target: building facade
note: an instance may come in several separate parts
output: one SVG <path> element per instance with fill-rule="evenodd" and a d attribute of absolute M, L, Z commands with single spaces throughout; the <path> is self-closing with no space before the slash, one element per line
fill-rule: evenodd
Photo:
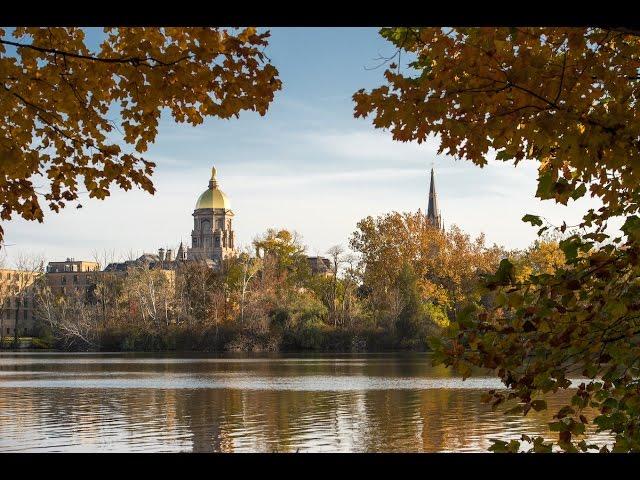
<path fill-rule="evenodd" d="M 311 273 L 314 275 L 333 276 L 332 263 L 330 259 L 325 257 L 319 256 L 308 256 L 307 261 L 309 265 Z"/>
<path fill-rule="evenodd" d="M 53 262 L 49 262 L 45 274 L 46 284 L 55 295 L 89 294 L 96 283 L 97 277 L 100 271 L 100 267 L 98 263 L 93 261 L 77 260 L 68 257 L 65 261 Z"/>
<path fill-rule="evenodd" d="M 18 321 L 18 334 L 21 336 L 28 336 L 32 334 L 35 326 L 36 316 L 34 288 L 34 284 L 42 272 L 33 272 L 9 269 L 0 269 L 0 332 L 2 337 L 15 335 L 16 325 L 16 317 Z"/>

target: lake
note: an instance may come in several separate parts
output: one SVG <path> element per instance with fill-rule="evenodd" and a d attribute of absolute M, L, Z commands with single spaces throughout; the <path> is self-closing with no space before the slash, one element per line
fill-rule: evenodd
<path fill-rule="evenodd" d="M 557 438 L 545 426 L 562 401 L 570 397 L 570 390 L 548 398 L 550 411 L 508 416 L 481 402 L 482 392 L 503 385 L 488 374 L 477 374 L 464 381 L 451 369 L 432 366 L 429 354 L 366 354 L 217 357 L 197 354 L 13 353 L 0 352 L 0 451 L 5 452 L 405 452 L 485 452 L 494 438 L 508 440 L 526 434 Z M 590 437 L 596 444 L 608 443 L 608 436 L 591 432 Z"/>

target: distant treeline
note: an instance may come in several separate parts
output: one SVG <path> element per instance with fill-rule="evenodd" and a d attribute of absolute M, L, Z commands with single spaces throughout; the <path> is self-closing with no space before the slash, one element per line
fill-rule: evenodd
<path fill-rule="evenodd" d="M 540 240 L 524 251 L 508 251 L 496 245 L 486 246 L 484 236 L 473 238 L 454 225 L 444 232 L 431 226 L 422 213 L 393 213 L 376 218 L 368 217 L 359 222 L 350 240 L 351 253 L 337 245 L 327 251 L 332 268 L 324 274 L 312 274 L 302 243 L 294 232 L 271 229 L 253 241 L 253 248 L 226 260 L 217 272 L 198 262 L 184 262 L 173 273 L 141 266 L 129 269 L 126 274 L 102 273 L 89 299 L 85 291 L 59 297 L 43 284 L 37 286 L 40 344 L 63 350 L 142 351 L 172 350 L 189 351 L 357 351 L 426 350 L 428 337 L 438 335 L 460 309 L 472 302 L 488 305 L 494 300 L 478 288 L 482 275 L 494 272 L 502 258 L 509 257 L 516 266 L 516 274 L 524 278 L 531 273 L 552 271 L 564 258 L 554 239 Z"/>

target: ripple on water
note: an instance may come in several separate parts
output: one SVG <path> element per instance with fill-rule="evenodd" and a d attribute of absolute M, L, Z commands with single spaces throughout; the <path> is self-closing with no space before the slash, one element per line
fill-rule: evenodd
<path fill-rule="evenodd" d="M 58 355 L 0 354 L 0 451 L 297 451 L 486 451 L 492 438 L 512 439 L 523 433 L 544 434 L 549 417 L 538 411 L 525 417 L 506 416 L 479 401 L 482 391 L 503 386 L 493 377 L 476 376 L 463 381 L 449 370 L 431 366 L 426 356 L 409 359 L 405 357 L 265 359 L 139 358 L 126 355 Z M 551 412 L 568 396 L 549 402 Z M 607 437 L 594 435 L 594 439 L 605 442 Z"/>

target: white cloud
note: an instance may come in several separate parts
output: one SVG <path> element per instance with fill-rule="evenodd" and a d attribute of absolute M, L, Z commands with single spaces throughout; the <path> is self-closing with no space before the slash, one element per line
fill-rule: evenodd
<path fill-rule="evenodd" d="M 564 219 L 574 222 L 593 201 L 585 198 L 566 208 L 534 198 L 537 174 L 535 162 L 524 162 L 517 167 L 493 160 L 482 169 L 467 162 L 436 155 L 437 143 L 433 140 L 422 145 L 393 142 L 388 133 L 358 129 L 347 131 L 305 131 L 293 134 L 282 131 L 256 132 L 251 141 L 239 140 L 221 145 L 205 132 L 218 126 L 210 126 L 184 144 L 171 145 L 181 153 L 166 151 L 158 143 L 150 156 L 158 163 L 153 179 L 158 192 L 153 196 L 141 191 L 124 192 L 116 189 L 106 201 L 83 199 L 83 209 L 70 208 L 57 215 L 49 214 L 44 224 L 16 220 L 5 224 L 9 255 L 18 250 L 44 251 L 50 260 L 70 257 L 91 258 L 93 252 L 113 249 L 121 253 L 153 251 L 160 247 L 175 247 L 182 240 L 189 241 L 194 202 L 207 186 L 211 164 L 215 162 L 222 189 L 231 197 L 239 243 L 248 245 L 255 236 L 270 227 L 286 227 L 300 232 L 312 253 L 323 253 L 333 244 L 346 244 L 360 218 L 392 211 L 413 211 L 426 208 L 430 166 L 435 163 L 436 181 L 443 217 L 447 225 L 455 223 L 474 235 L 485 232 L 489 241 L 520 249 L 535 239 L 535 229 L 520 220 L 525 213 L 540 214 L 557 223 Z M 217 130 L 216 138 L 225 135 Z"/>

